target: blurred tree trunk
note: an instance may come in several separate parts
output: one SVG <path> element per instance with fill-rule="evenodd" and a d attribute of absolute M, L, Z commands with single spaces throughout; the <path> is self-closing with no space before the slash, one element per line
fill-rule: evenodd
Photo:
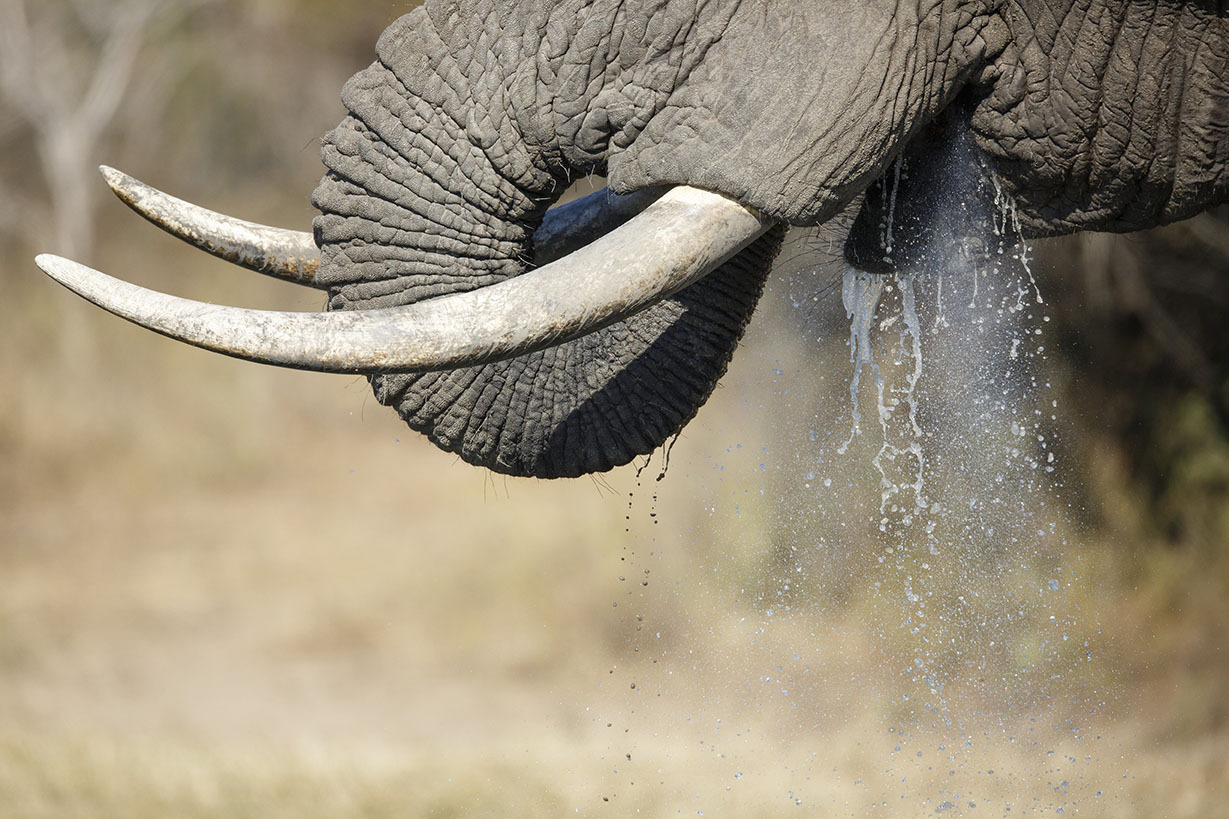
<path fill-rule="evenodd" d="M 38 0 L 27 8 L 27 0 L 0 0 L 0 90 L 9 106 L 30 129 L 51 204 L 51 235 L 21 207 L 14 215 L 39 242 L 48 242 L 56 253 L 90 262 L 95 244 L 94 212 L 98 187 L 95 169 L 99 145 L 115 120 L 132 81 L 137 60 L 150 24 L 163 9 L 185 6 L 157 0 Z M 64 301 L 57 330 L 62 359 L 86 367 L 91 348 L 85 308 L 74 300 Z"/>
<path fill-rule="evenodd" d="M 134 67 L 148 26 L 164 3 L 154 0 L 102 3 L 73 0 L 67 3 L 42 0 L 34 6 L 34 15 L 27 14 L 26 0 L 0 0 L 0 85 L 13 110 L 22 116 L 31 128 L 36 141 L 41 168 L 51 199 L 54 221 L 54 240 L 58 253 L 87 259 L 93 249 L 94 163 L 97 146 L 115 118 L 132 79 Z M 66 15 L 73 17 L 87 44 L 85 60 L 80 59 L 81 49 L 63 23 Z"/>

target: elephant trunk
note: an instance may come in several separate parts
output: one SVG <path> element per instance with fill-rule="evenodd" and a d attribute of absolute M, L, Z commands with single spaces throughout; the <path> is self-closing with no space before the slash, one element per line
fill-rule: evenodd
<path fill-rule="evenodd" d="M 348 82 L 342 97 L 351 115 L 325 139 L 322 155 L 328 171 L 312 199 L 321 212 L 314 225 L 322 259 L 315 281 L 329 289 L 329 311 L 393 308 L 515 280 L 533 268 L 535 234 L 548 207 L 576 176 L 604 169 L 609 121 L 598 127 L 585 115 L 558 120 L 559 84 L 541 83 L 537 74 L 551 69 L 514 54 L 491 52 L 485 43 L 514 41 L 505 30 L 488 36 L 479 21 L 434 17 L 422 9 L 403 18 L 380 39 L 377 62 Z M 775 227 L 699 282 L 631 316 L 580 338 L 497 362 L 437 372 L 371 375 L 376 397 L 437 444 L 471 462 L 513 475 L 567 477 L 607 470 L 653 450 L 684 425 L 710 395 L 750 317 L 782 235 Z M 554 87 L 550 114 L 526 97 Z M 559 131 L 579 121 L 591 137 L 560 139 Z M 525 54 L 549 53 L 549 44 L 531 43 Z M 553 31 L 518 18 L 527 31 Z"/>

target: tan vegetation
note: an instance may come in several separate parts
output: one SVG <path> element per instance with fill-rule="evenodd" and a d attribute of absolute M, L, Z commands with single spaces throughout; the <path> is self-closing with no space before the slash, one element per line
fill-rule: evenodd
<path fill-rule="evenodd" d="M 831 270 L 778 277 L 723 387 L 675 445 L 663 480 L 660 454 L 644 471 L 552 484 L 494 478 L 433 449 L 375 403 L 362 379 L 274 371 L 185 348 L 76 305 L 30 263 L 51 239 L 49 197 L 31 155 L 36 135 L 0 109 L 0 184 L 9 205 L 0 244 L 0 638 L 0 817 L 629 815 L 866 816 L 1073 814 L 1121 817 L 1216 817 L 1229 797 L 1229 664 L 1224 426 L 1215 389 L 1170 402 L 1182 424 L 1162 424 L 1161 450 L 1200 456 L 1169 462 L 1180 483 L 1162 482 L 1136 437 L 1117 437 L 1120 394 L 1091 387 L 1066 357 L 1052 356 L 1065 488 L 1034 498 L 1058 534 L 1024 555 L 974 544 L 946 555 L 900 555 L 905 571 L 883 570 L 867 444 L 816 468 L 809 433 L 846 434 L 848 357 Z M 137 61 L 139 80 L 89 163 L 109 162 L 208 206 L 261 221 L 305 228 L 316 177 L 315 138 L 342 115 L 336 93 L 397 7 L 320 2 L 247 4 L 217 0 L 149 30 Z M 200 257 L 99 196 L 96 251 L 85 261 L 162 290 L 225 303 L 317 309 L 319 297 Z M 925 560 L 933 627 L 950 642 L 923 645 L 907 625 L 904 578 Z M 937 695 L 908 668 L 921 650 L 945 683 Z M 1076 302 L 1052 274 L 1042 288 Z M 154 109 L 141 83 L 163 86 Z"/>

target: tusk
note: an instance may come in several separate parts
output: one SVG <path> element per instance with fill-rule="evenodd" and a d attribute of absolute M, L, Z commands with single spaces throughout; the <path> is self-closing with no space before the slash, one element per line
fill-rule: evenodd
<path fill-rule="evenodd" d="M 328 288 L 316 279 L 319 263 L 319 252 L 312 234 L 265 226 L 214 212 L 171 196 L 111 167 L 101 166 L 100 171 L 113 192 L 134 211 L 165 231 L 215 256 L 243 267 L 280 279 L 322 289 Z"/>
<path fill-rule="evenodd" d="M 330 372 L 407 372 L 441 370 L 496 361 L 562 343 L 607 326 L 646 308 L 702 278 L 752 242 L 772 225 L 770 218 L 721 195 L 686 187 L 675 187 L 631 221 L 567 257 L 499 284 L 394 308 L 316 313 L 258 311 L 195 302 L 145 289 L 58 257 L 42 255 L 35 261 L 50 277 L 114 314 L 180 341 L 243 359 L 293 368 Z"/>
<path fill-rule="evenodd" d="M 174 197 L 114 168 L 103 165 L 99 169 L 114 194 L 134 211 L 161 229 L 221 259 L 272 277 L 324 290 L 329 286 L 318 280 L 319 252 L 311 233 L 283 229 L 246 221 L 215 212 Z M 662 195 L 664 188 L 647 188 L 625 195 L 617 195 L 604 188 L 582 198 L 548 211 L 535 235 L 536 259 L 539 266 L 561 258 L 634 216 Z"/>

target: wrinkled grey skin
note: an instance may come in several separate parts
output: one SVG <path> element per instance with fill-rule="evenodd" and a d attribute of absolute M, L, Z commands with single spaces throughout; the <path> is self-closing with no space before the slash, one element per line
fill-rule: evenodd
<path fill-rule="evenodd" d="M 923 167 L 937 134 L 969 129 L 981 163 L 1016 200 L 1024 234 L 1037 237 L 1087 229 L 1127 231 L 1181 219 L 1229 198 L 1229 13 L 1224 2 L 1127 2 L 1123 0 L 901 0 L 431 0 L 390 27 L 379 41 L 377 62 L 348 82 L 342 97 L 352 115 L 326 138 L 322 156 L 329 171 L 315 192 L 316 229 L 332 310 L 390 306 L 490 284 L 525 271 L 533 260 L 532 232 L 555 197 L 577 176 L 604 172 L 617 192 L 679 182 L 724 193 L 791 225 L 821 224 L 870 188 L 846 251 L 853 261 L 878 259 L 884 170 L 902 154 Z M 552 478 L 605 470 L 650 451 L 680 429 L 710 395 L 747 323 L 781 239 L 775 229 L 708 278 L 639 316 L 556 348 L 491 365 L 442 373 L 372 376 L 376 396 L 443 448 L 500 472 Z M 925 184 L 906 181 L 898 199 L 902 213 L 925 206 Z"/>

